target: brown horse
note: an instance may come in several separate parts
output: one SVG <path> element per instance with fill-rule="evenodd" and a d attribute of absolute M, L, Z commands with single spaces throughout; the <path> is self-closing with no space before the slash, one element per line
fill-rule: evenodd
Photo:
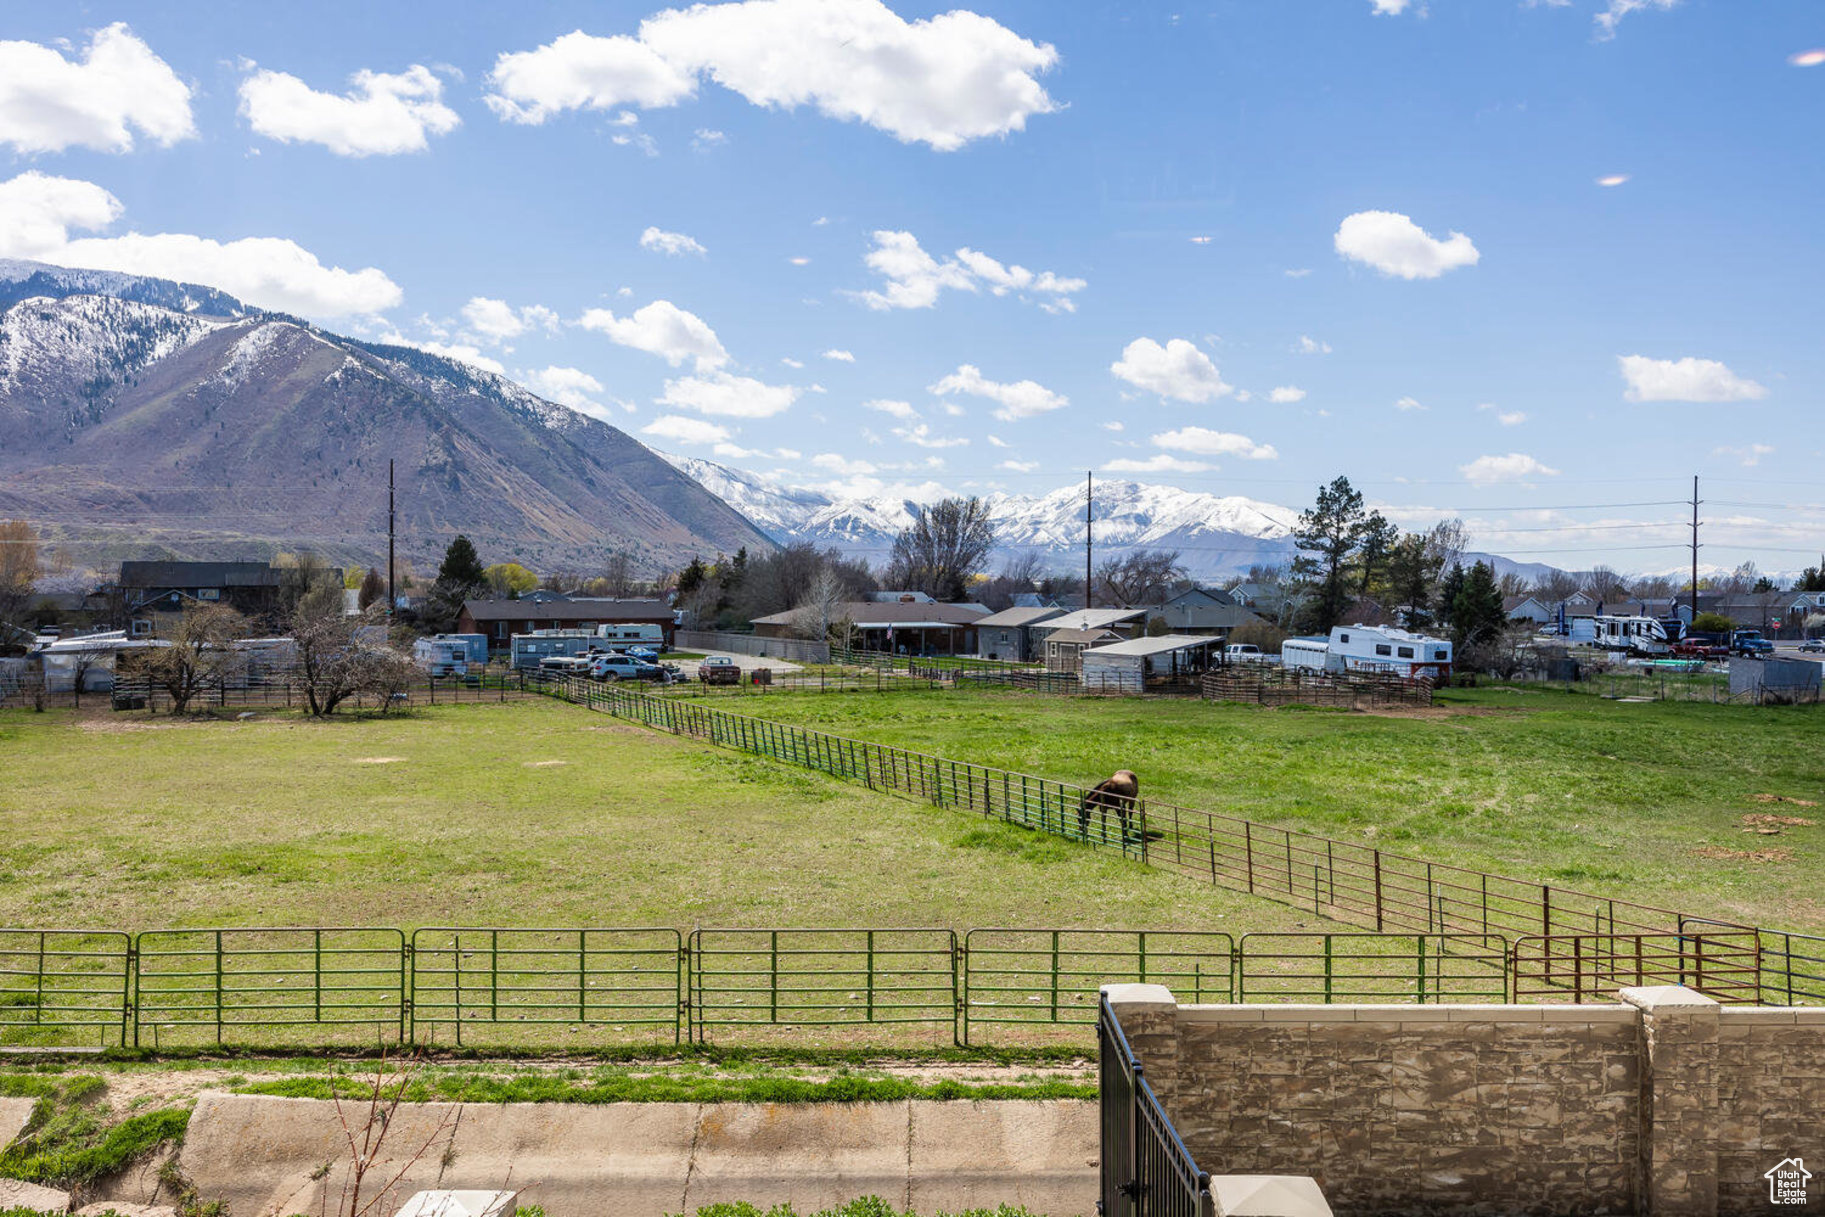
<path fill-rule="evenodd" d="M 1139 781 L 1135 772 L 1124 769 L 1117 772 L 1088 791 L 1081 802 L 1079 811 L 1080 835 L 1087 836 L 1089 823 L 1094 809 L 1100 814 L 1099 826 L 1106 837 L 1107 813 L 1112 809 L 1119 817 L 1123 842 L 1127 840 L 1130 816 L 1138 801 Z"/>

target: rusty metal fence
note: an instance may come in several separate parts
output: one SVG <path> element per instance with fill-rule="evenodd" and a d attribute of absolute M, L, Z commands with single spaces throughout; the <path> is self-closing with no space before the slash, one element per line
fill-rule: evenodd
<path fill-rule="evenodd" d="M 1086 806 L 1083 786 L 830 734 L 712 707 L 669 700 L 626 688 L 558 678 L 539 682 L 549 694 L 649 727 L 820 772 L 880 790 L 1057 835 L 1236 890 L 1309 910 L 1317 916 L 1380 933 L 1560 938 L 1571 936 L 1682 935 L 1704 917 L 1440 863 L 1211 812 L 1140 798 L 1125 810 Z M 1759 984 L 1799 1002 L 1825 1002 L 1825 964 L 1815 938 L 1719 920 L 1711 925 L 1749 934 L 1757 940 Z"/>

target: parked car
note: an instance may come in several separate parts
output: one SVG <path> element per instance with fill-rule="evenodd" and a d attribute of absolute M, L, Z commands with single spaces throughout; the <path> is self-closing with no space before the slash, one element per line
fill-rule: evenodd
<path fill-rule="evenodd" d="M 1798 649 L 1802 652 L 1815 653 L 1825 652 L 1825 639 L 1816 638 L 1803 641 Z"/>
<path fill-rule="evenodd" d="M 1688 638 L 1672 645 L 1671 652 L 1675 657 L 1709 659 L 1726 657 L 1729 653 L 1729 648 L 1713 641 L 1695 638 Z"/>
<path fill-rule="evenodd" d="M 596 656 L 589 664 L 588 673 L 592 679 L 600 681 L 633 680 L 666 681 L 669 675 L 659 665 L 635 658 L 629 655 L 605 654 Z"/>
<path fill-rule="evenodd" d="M 547 656 L 540 659 L 538 666 L 540 671 L 561 675 L 569 675 L 580 676 L 589 674 L 590 662 L 587 658 L 578 656 Z"/>
<path fill-rule="evenodd" d="M 697 675 L 698 680 L 706 685 L 733 684 L 738 686 L 741 682 L 741 670 L 734 660 L 726 656 L 709 656 L 702 660 L 698 666 Z"/>

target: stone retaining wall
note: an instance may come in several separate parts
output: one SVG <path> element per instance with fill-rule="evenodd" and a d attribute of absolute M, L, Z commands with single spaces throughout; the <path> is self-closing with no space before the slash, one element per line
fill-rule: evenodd
<path fill-rule="evenodd" d="M 1679 986 L 1623 990 L 1619 1004 L 1574 1006 L 1180 1006 L 1160 986 L 1111 986 L 1111 1002 L 1152 1084 L 1198 1164 L 1214 1174 L 1310 1174 L 1339 1214 L 1651 1212 L 1657 1215 L 1792 1211 L 1770 1208 L 1764 1172 L 1789 1157 L 1816 1158 L 1825 1184 L 1825 1009 L 1727 1009 Z M 1825 1212 L 1825 1185 L 1813 1204 Z"/>

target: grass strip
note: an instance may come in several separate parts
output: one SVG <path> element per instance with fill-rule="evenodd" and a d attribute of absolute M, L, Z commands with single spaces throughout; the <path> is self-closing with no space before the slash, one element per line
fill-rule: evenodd
<path fill-rule="evenodd" d="M 998 1083 L 938 1082 L 926 1083 L 890 1078 L 839 1077 L 821 1081 L 787 1078 L 715 1078 L 666 1076 L 612 1076 L 583 1081 L 548 1077 L 492 1077 L 455 1073 L 416 1077 L 405 1083 L 404 1098 L 412 1102 L 436 1101 L 482 1103 L 563 1103 L 592 1104 L 633 1102 L 854 1103 L 919 1099 L 952 1101 L 997 1100 L 1095 1099 L 1096 1083 L 1052 1079 Z M 236 1093 L 312 1099 L 359 1099 L 372 1094 L 372 1081 L 335 1074 L 256 1083 L 236 1088 Z"/>

